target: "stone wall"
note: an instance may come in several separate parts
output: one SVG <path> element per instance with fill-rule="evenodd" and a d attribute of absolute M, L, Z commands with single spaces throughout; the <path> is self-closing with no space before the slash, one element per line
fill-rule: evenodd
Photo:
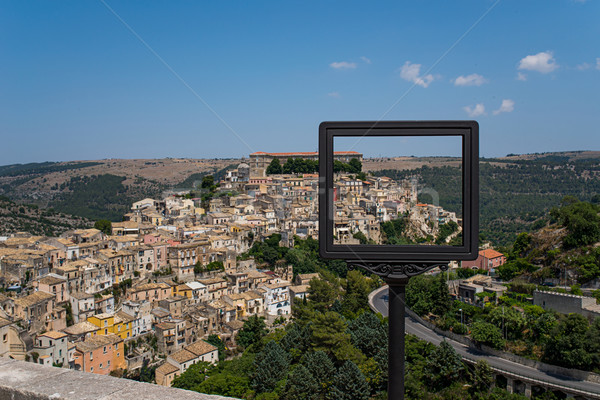
<path fill-rule="evenodd" d="M 63 368 L 47 367 L 37 364 L 0 357 L 0 399 L 23 400 L 116 400 L 165 399 L 192 400 L 224 400 L 233 398 L 209 395 L 129 380 L 94 374 L 80 372 Z"/>
<path fill-rule="evenodd" d="M 533 292 L 534 304 L 541 307 L 545 310 L 549 309 L 563 314 L 576 313 L 593 318 L 599 316 L 596 312 L 590 310 L 586 310 L 587 307 L 593 307 L 596 303 L 596 298 L 563 293 L 544 291 L 539 291 L 537 290 Z"/>

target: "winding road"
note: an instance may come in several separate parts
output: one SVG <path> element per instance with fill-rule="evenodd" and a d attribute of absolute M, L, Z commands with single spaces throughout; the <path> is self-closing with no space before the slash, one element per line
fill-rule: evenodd
<path fill-rule="evenodd" d="M 459 355 L 465 359 L 475 361 L 480 360 L 484 360 L 495 370 L 506 375 L 510 376 L 515 379 L 539 382 L 540 386 L 552 387 L 556 389 L 565 389 L 570 392 L 575 392 L 588 398 L 600 399 L 600 385 L 592 382 L 584 381 L 549 373 L 544 371 L 475 350 L 463 344 L 445 337 L 429 329 L 412 318 L 407 316 L 405 321 L 406 325 L 406 333 L 412 334 L 422 339 L 432 343 L 438 346 L 444 339 L 456 350 Z M 387 300 L 388 292 L 387 285 L 370 294 L 370 307 L 384 316 L 388 316 L 388 304 Z"/>

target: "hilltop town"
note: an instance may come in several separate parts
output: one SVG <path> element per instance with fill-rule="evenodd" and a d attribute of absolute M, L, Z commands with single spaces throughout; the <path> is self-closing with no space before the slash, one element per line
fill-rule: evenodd
<path fill-rule="evenodd" d="M 291 265 L 280 263 L 270 269 L 247 254 L 254 243 L 276 237 L 280 246 L 293 247 L 295 240 L 318 237 L 317 209 L 318 175 L 311 171 L 272 171 L 271 165 L 297 160 L 296 165 L 315 163 L 316 153 L 253 153 L 248 163 L 241 163 L 218 182 L 208 175 L 195 190 L 166 191 L 161 198 L 147 198 L 134 202 L 122 222 L 98 221 L 95 228 L 70 230 L 57 237 L 16 234 L 0 239 L 0 280 L 3 291 L 0 295 L 0 354 L 13 358 L 100 374 L 118 375 L 150 365 L 156 366 L 156 383 L 169 386 L 175 377 L 197 361 L 218 362 L 220 342 L 232 350 L 236 347 L 236 335 L 250 316 L 264 317 L 268 325 L 290 319 L 293 302 L 306 297 L 309 282 L 319 274 L 295 274 Z M 361 153 L 335 153 L 342 166 L 355 165 L 356 170 L 340 170 L 336 175 L 336 216 L 335 233 L 340 243 L 355 244 L 366 242 L 381 244 L 393 238 L 381 227 L 397 218 L 408 218 L 411 224 L 404 237 L 427 242 L 439 237 L 440 225 L 461 221 L 438 206 L 417 203 L 417 180 L 395 181 L 385 177 L 366 176 L 360 169 Z M 460 227 L 455 230 L 442 239 L 447 242 L 458 235 Z"/>

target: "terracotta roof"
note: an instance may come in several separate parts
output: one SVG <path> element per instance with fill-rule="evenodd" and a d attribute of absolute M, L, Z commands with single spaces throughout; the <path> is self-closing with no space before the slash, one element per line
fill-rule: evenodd
<path fill-rule="evenodd" d="M 217 347 L 202 340 L 200 340 L 190 345 L 185 347 L 185 350 L 194 354 L 197 356 L 200 356 L 207 353 L 217 350 Z"/>
<path fill-rule="evenodd" d="M 180 371 L 180 369 L 172 364 L 168 362 L 166 362 L 160 366 L 156 369 L 157 376 L 158 374 L 167 375 Z"/>
<path fill-rule="evenodd" d="M 234 320 L 227 322 L 225 325 L 233 330 L 239 330 L 243 327 L 244 323 L 243 321 L 237 320 Z"/>
<path fill-rule="evenodd" d="M 41 291 L 37 291 L 27 296 L 21 298 L 15 299 L 15 304 L 25 308 L 42 302 L 52 300 L 55 296 L 52 294 L 46 293 Z"/>
<path fill-rule="evenodd" d="M 39 283 L 41 283 L 47 285 L 53 285 L 62 283 L 66 282 L 66 278 L 55 274 L 49 274 L 39 279 Z"/>
<path fill-rule="evenodd" d="M 185 349 L 183 349 L 174 353 L 169 356 L 170 357 L 177 362 L 181 364 L 195 359 L 197 358 L 197 355 Z"/>
<path fill-rule="evenodd" d="M 42 336 L 51 338 L 52 339 L 58 339 L 66 337 L 67 335 L 66 333 L 57 331 L 51 331 L 44 333 L 37 336 Z"/>
<path fill-rule="evenodd" d="M 86 321 L 82 321 L 64 329 L 63 331 L 68 334 L 76 336 L 79 335 L 94 332 L 98 330 L 97 326 L 91 323 Z"/>
<path fill-rule="evenodd" d="M 112 334 L 106 335 L 98 335 L 88 338 L 82 342 L 76 343 L 76 349 L 82 353 L 89 352 L 101 347 L 113 344 L 124 341 L 119 336 Z"/>
<path fill-rule="evenodd" d="M 118 322 L 124 323 L 128 323 L 134 320 L 135 318 L 126 313 L 122 311 L 120 311 L 115 314 L 115 323 L 120 323 Z"/>
<path fill-rule="evenodd" d="M 297 285 L 293 286 L 291 286 L 290 285 L 289 290 L 295 293 L 304 293 L 308 291 L 309 285 Z"/>
<path fill-rule="evenodd" d="M 487 249 L 479 252 L 480 255 L 486 258 L 491 259 L 504 256 L 503 254 L 495 250 L 491 249 Z"/>

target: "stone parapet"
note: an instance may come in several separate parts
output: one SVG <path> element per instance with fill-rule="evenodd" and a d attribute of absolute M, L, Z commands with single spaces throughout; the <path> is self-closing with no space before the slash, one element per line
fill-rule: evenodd
<path fill-rule="evenodd" d="M 23 400 L 130 400 L 150 399 L 207 400 L 233 400 L 233 398 L 203 394 L 124 379 L 52 367 L 47 367 L 37 364 L 0 357 L 0 399 Z"/>

